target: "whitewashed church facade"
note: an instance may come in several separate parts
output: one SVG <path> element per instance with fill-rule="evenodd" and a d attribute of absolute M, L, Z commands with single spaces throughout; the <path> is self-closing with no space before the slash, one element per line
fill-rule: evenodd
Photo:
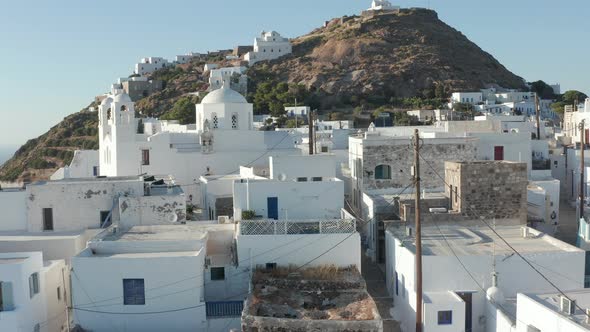
<path fill-rule="evenodd" d="M 134 104 L 128 96 L 119 90 L 115 90 L 99 105 L 99 159 L 101 176 L 125 176 L 142 174 L 174 176 L 185 192 L 188 200 L 194 202 L 200 202 L 199 177 L 205 175 L 224 175 L 238 172 L 240 165 L 267 167 L 268 156 L 302 154 L 295 146 L 301 141 L 301 135 L 295 132 L 275 131 L 258 131 L 253 129 L 253 107 L 241 94 L 225 86 L 208 94 L 196 108 L 196 123 L 185 126 L 155 119 L 139 119 L 135 117 Z"/>
<path fill-rule="evenodd" d="M 250 65 L 260 61 L 273 60 L 288 54 L 292 53 L 292 46 L 288 39 L 283 37 L 277 31 L 264 32 L 264 30 L 259 38 L 255 38 L 254 46 L 254 50 L 248 53 L 244 56 L 244 60 L 249 62 Z"/>

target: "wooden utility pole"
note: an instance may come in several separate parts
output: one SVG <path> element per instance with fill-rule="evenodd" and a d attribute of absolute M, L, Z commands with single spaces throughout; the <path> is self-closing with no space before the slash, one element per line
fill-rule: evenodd
<path fill-rule="evenodd" d="M 585 175 L 585 164 L 584 160 L 585 140 L 585 123 L 583 119 L 579 126 L 580 134 L 580 147 L 581 151 L 580 164 L 580 191 L 579 195 L 580 203 L 580 218 L 584 218 L 584 193 L 585 185 L 584 181 Z"/>
<path fill-rule="evenodd" d="M 535 93 L 535 105 L 536 115 L 537 133 L 537 140 L 541 140 L 540 133 L 540 108 L 538 95 L 539 94 Z"/>
<path fill-rule="evenodd" d="M 310 109 L 308 112 L 308 125 L 309 131 L 308 129 L 309 149 L 309 155 L 313 155 L 314 153 L 314 130 L 313 117 L 313 113 Z"/>
<path fill-rule="evenodd" d="M 415 245 L 416 249 L 415 256 L 415 271 L 416 293 L 416 332 L 422 332 L 422 301 L 422 255 L 420 209 L 420 159 L 419 155 L 420 143 L 419 133 L 418 129 L 415 129 L 414 138 L 414 157 L 413 176 L 415 187 Z"/>

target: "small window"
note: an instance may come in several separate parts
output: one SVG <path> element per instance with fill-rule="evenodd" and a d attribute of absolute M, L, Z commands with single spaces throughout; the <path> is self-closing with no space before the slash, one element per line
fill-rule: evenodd
<path fill-rule="evenodd" d="M 236 113 L 232 114 L 231 119 L 232 125 L 232 129 L 238 129 L 238 115 L 239 114 Z"/>
<path fill-rule="evenodd" d="M 103 228 L 107 227 L 111 225 L 111 221 L 112 219 L 110 215 L 109 217 L 110 212 L 111 211 L 100 211 L 100 227 Z"/>
<path fill-rule="evenodd" d="M 52 208 L 43 208 L 43 231 L 53 231 L 54 228 L 53 223 L 53 213 Z"/>
<path fill-rule="evenodd" d="M 219 121 L 218 117 L 216 113 L 213 113 L 212 116 L 213 129 L 218 129 L 219 127 Z"/>
<path fill-rule="evenodd" d="M 321 148 L 321 152 L 324 153 L 330 152 L 329 151 L 329 150 L 327 146 L 322 146 Z"/>
<path fill-rule="evenodd" d="M 99 166 L 93 166 L 93 176 L 99 176 Z"/>
<path fill-rule="evenodd" d="M 388 165 L 378 165 L 375 169 L 375 179 L 391 179 L 391 167 Z"/>
<path fill-rule="evenodd" d="M 212 267 L 211 270 L 211 279 L 212 281 L 219 280 L 225 280 L 225 268 L 223 267 Z"/>
<path fill-rule="evenodd" d="M 35 297 L 33 296 L 39 293 L 39 280 L 38 273 L 34 273 L 30 275 L 29 280 L 30 298 L 31 298 Z"/>
<path fill-rule="evenodd" d="M 446 311 L 438 311 L 438 325 L 452 325 L 452 311 L 450 310 Z"/>
<path fill-rule="evenodd" d="M 321 177 L 313 177 L 312 180 L 314 182 L 321 182 L 323 178 Z"/>
<path fill-rule="evenodd" d="M 61 301 L 61 287 L 58 286 L 57 289 L 57 300 L 60 301 Z"/>
<path fill-rule="evenodd" d="M 277 268 L 277 263 L 266 263 L 266 270 L 273 270 Z"/>
<path fill-rule="evenodd" d="M 397 272 L 395 272 L 395 295 L 398 296 L 399 294 L 399 277 Z"/>
<path fill-rule="evenodd" d="M 307 177 L 298 177 L 297 180 L 297 182 L 307 182 Z"/>
<path fill-rule="evenodd" d="M 142 166 L 145 166 L 150 165 L 150 153 L 149 149 L 143 149 L 142 152 Z"/>
<path fill-rule="evenodd" d="M 124 305 L 145 305 L 145 296 L 144 279 L 123 279 Z"/>

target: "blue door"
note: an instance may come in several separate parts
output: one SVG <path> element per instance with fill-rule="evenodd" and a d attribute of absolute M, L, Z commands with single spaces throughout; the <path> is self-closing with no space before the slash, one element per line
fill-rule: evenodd
<path fill-rule="evenodd" d="M 267 197 L 267 210 L 268 218 L 271 219 L 278 220 L 278 198 L 276 197 Z"/>

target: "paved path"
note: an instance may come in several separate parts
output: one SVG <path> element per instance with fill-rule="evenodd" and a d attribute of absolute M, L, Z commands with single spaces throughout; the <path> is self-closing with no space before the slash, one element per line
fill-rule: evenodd
<path fill-rule="evenodd" d="M 375 301 L 384 324 L 384 332 L 400 332 L 399 325 L 391 316 L 390 311 L 393 304 L 393 300 L 389 295 L 385 283 L 385 275 L 378 265 L 373 263 L 363 255 L 362 260 L 362 274 L 367 284 L 368 291 Z"/>
<path fill-rule="evenodd" d="M 576 212 L 575 207 L 572 207 L 570 203 L 561 201 L 560 206 L 559 224 L 555 236 L 555 237 L 563 241 L 576 246 L 576 242 L 578 227 L 578 222 L 576 219 Z"/>

